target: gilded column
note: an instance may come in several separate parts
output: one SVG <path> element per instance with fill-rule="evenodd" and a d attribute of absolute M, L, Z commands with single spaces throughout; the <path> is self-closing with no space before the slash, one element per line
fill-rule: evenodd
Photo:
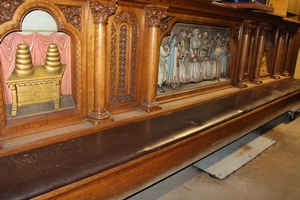
<path fill-rule="evenodd" d="M 239 67 L 237 77 L 237 81 L 235 85 L 235 86 L 239 88 L 244 88 L 248 86 L 244 83 L 243 84 L 245 70 L 247 65 L 247 60 L 249 56 L 249 48 L 252 30 L 257 26 L 251 21 L 244 21 L 243 26 L 242 46 L 241 50 L 241 54 L 239 62 Z"/>
<path fill-rule="evenodd" d="M 259 27 L 259 39 L 258 44 L 257 53 L 255 61 L 254 70 L 253 76 L 251 80 L 252 83 L 258 84 L 262 83 L 262 82 L 259 77 L 260 73 L 261 64 L 263 56 L 264 56 L 265 46 L 266 35 L 269 30 L 270 30 L 271 26 L 266 23 L 261 23 Z"/>
<path fill-rule="evenodd" d="M 111 117 L 110 113 L 106 109 L 106 99 L 105 92 L 106 84 L 105 77 L 106 55 L 106 39 L 105 41 L 106 33 L 106 26 L 109 16 L 115 13 L 117 6 L 116 2 L 93 2 L 95 3 L 90 3 L 90 7 L 94 23 L 94 83 L 94 106 L 92 111 L 88 117 L 88 121 L 95 125 L 107 120 Z"/>
<path fill-rule="evenodd" d="M 144 99 L 139 108 L 147 112 L 151 112 L 152 111 L 161 109 L 158 103 L 155 99 L 156 95 L 158 73 L 159 55 L 159 36 L 160 32 L 159 28 L 160 26 L 161 20 L 165 18 L 167 13 L 167 7 L 151 5 L 146 7 L 146 11 L 148 16 L 148 45 L 149 43 L 148 49 L 147 66 L 146 70 L 148 75 L 145 77 L 146 81 L 146 91 Z"/>
<path fill-rule="evenodd" d="M 282 54 L 284 50 L 284 43 L 286 35 L 286 29 L 282 27 L 279 27 L 277 31 L 277 35 L 276 40 L 278 41 L 276 46 L 275 53 L 275 59 L 273 65 L 273 66 L 270 77 L 274 79 L 280 79 L 280 68 L 282 67 L 283 61 L 282 63 L 283 56 Z"/>

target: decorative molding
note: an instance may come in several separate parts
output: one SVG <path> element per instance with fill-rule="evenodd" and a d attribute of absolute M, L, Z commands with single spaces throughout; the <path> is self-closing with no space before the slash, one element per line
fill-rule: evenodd
<path fill-rule="evenodd" d="M 0 0 L 0 25 L 6 22 L 11 20 L 14 14 L 16 9 L 23 3 L 26 2 L 23 0 Z"/>
<path fill-rule="evenodd" d="M 103 3 L 95 2 L 97 3 L 92 3 L 91 2 L 90 7 L 92 14 L 92 18 L 93 16 L 94 23 L 107 23 L 109 16 L 114 14 L 117 8 L 117 4 L 115 3 Z"/>
<path fill-rule="evenodd" d="M 48 84 L 53 83 L 60 84 L 61 82 L 61 78 L 53 78 L 53 79 L 37 80 L 28 81 L 22 82 L 11 83 L 7 84 L 9 88 L 17 86 L 18 87 L 23 87 L 35 85 Z"/>
<path fill-rule="evenodd" d="M 126 103 L 135 102 L 136 100 L 137 68 L 138 41 L 139 34 L 138 21 L 135 15 L 131 13 L 127 12 L 121 12 L 114 18 L 111 30 L 112 32 L 111 39 L 111 43 L 110 76 L 110 96 L 109 105 L 112 106 L 118 105 Z"/>
<path fill-rule="evenodd" d="M 81 21 L 82 7 L 80 6 L 74 6 L 64 5 L 56 4 L 60 9 L 63 13 L 64 14 L 67 21 L 69 23 L 76 27 L 79 31 L 80 33 L 81 29 Z"/>
<path fill-rule="evenodd" d="M 162 8 L 154 7 L 147 7 L 148 21 L 148 26 L 151 27 L 160 27 L 161 21 L 163 19 L 167 17 L 167 10 Z"/>

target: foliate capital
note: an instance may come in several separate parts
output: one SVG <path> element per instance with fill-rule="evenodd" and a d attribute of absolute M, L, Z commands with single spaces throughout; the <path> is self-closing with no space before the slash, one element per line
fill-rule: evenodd
<path fill-rule="evenodd" d="M 90 4 L 90 7 L 92 14 L 94 22 L 95 23 L 107 23 L 109 16 L 113 15 L 115 12 L 117 8 L 117 5 L 114 1 L 113 3 L 107 2 L 95 2 Z"/>
<path fill-rule="evenodd" d="M 159 7 L 151 6 L 147 6 L 146 8 L 148 16 L 148 23 L 149 27 L 160 27 L 161 20 L 167 17 L 167 8 L 165 7 Z"/>

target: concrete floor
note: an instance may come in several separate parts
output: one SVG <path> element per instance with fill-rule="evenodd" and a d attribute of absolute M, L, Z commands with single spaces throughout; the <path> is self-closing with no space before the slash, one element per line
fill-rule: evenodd
<path fill-rule="evenodd" d="M 156 199 L 163 200 L 238 200 L 300 200 L 300 116 L 291 122 L 287 119 L 286 115 L 282 115 L 261 127 L 253 132 L 257 133 L 276 141 L 276 144 L 272 146 L 247 164 L 223 180 L 213 178 L 206 173 L 193 166 L 190 166 L 168 178 L 128 198 L 128 200 L 152 200 Z"/>

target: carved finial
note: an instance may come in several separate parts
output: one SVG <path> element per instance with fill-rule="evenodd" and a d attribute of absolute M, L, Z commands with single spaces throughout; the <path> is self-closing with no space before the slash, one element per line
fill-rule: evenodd
<path fill-rule="evenodd" d="M 154 7 L 147 7 L 148 19 L 148 25 L 151 27 L 159 27 L 162 19 L 166 18 L 167 16 L 167 10 L 166 8 Z"/>
<path fill-rule="evenodd" d="M 29 48 L 27 44 L 18 44 L 16 52 L 15 67 L 15 71 L 17 75 L 21 77 L 28 76 L 32 75 L 34 71 L 32 60 Z"/>
<path fill-rule="evenodd" d="M 115 3 L 101 3 L 97 2 L 95 3 L 91 3 L 90 7 L 94 21 L 94 23 L 107 23 L 107 21 L 110 15 L 114 14 L 117 8 L 117 4 Z"/>

